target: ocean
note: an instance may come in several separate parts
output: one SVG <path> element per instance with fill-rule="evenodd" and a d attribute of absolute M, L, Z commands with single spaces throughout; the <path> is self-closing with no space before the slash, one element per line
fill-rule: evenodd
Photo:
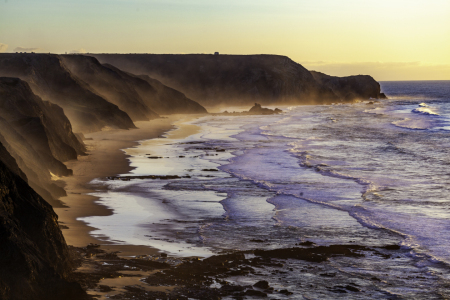
<path fill-rule="evenodd" d="M 108 191 L 95 193 L 99 202 L 113 209 L 113 216 L 87 217 L 81 219 L 98 230 L 91 232 L 94 236 L 125 244 L 149 245 L 174 256 L 208 256 L 235 250 L 291 248 L 307 241 L 320 245 L 357 245 L 382 249 L 388 245 L 399 245 L 389 250 L 389 258 L 385 255 L 368 254 L 364 257 L 335 257 L 319 264 L 290 261 L 289 270 L 282 276 L 272 276 L 272 285 L 295 292 L 291 299 L 370 299 L 377 298 L 400 299 L 444 299 L 450 297 L 450 155 L 450 81 L 410 81 L 406 82 L 381 82 L 382 90 L 390 100 L 372 100 L 354 104 L 280 107 L 283 111 L 281 115 L 259 116 L 207 116 L 189 122 L 199 132 L 186 138 L 171 138 L 170 131 L 166 137 L 140 142 L 139 146 L 125 150 L 134 169 L 125 180 L 99 178 L 92 184 L 108 186 Z M 328 288 L 330 279 L 335 283 L 352 281 L 360 292 L 342 295 Z M 268 268 L 250 277 L 234 278 L 239 283 L 252 282 L 271 273 Z M 144 178 L 149 175 L 168 176 L 157 179 Z"/>

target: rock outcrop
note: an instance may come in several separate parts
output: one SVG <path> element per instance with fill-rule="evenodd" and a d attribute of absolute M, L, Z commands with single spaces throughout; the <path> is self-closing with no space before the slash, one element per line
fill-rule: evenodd
<path fill-rule="evenodd" d="M 111 65 L 101 65 L 96 58 L 80 55 L 61 55 L 61 59 L 66 67 L 76 76 L 89 84 L 97 93 L 129 114 L 134 121 L 151 119 L 157 117 L 161 114 L 207 113 L 206 109 L 196 102 L 189 99 L 183 94 L 162 84 L 158 81 L 147 76 L 137 76 L 123 71 Z"/>
<path fill-rule="evenodd" d="M 127 76 L 124 76 L 120 70 L 116 71 L 105 67 L 98 62 L 95 58 L 81 55 L 65 55 L 60 57 L 64 65 L 69 69 L 71 73 L 85 82 L 89 83 L 89 85 L 96 93 L 117 106 L 131 117 L 133 121 L 145 121 L 150 119 L 159 118 L 158 114 L 150 109 L 133 87 L 127 81 Z"/>
<path fill-rule="evenodd" d="M 255 103 L 254 106 L 249 109 L 249 111 L 235 112 L 236 111 L 232 112 L 225 111 L 222 113 L 217 113 L 212 115 L 229 116 L 234 116 L 255 115 L 271 115 L 278 114 L 282 113 L 282 110 L 275 108 L 276 109 L 263 108 L 259 103 Z"/>
<path fill-rule="evenodd" d="M 17 78 L 10 78 L 0 77 L 0 140 L 18 163 L 21 170 L 26 174 L 29 183 L 43 198 L 55 205 L 55 198 L 65 195 L 65 191 L 52 182 L 50 172 L 58 176 L 67 176 L 72 174 L 71 170 L 67 169 L 63 162 L 74 159 L 79 155 L 84 155 L 85 147 L 76 137 L 72 131 L 71 125 L 60 106 L 44 101 L 34 94 L 27 83 Z"/>
<path fill-rule="evenodd" d="M 136 89 L 153 109 L 161 114 L 198 114 L 207 113 L 206 109 L 198 103 L 188 98 L 182 93 L 163 84 L 159 81 L 146 75 L 141 75 L 136 77 L 145 81 L 145 84 L 135 81 Z M 116 68 L 111 65 L 108 65 L 109 68 Z"/>
<path fill-rule="evenodd" d="M 16 77 L 28 82 L 33 92 L 42 98 L 62 107 L 70 120 L 75 132 L 92 132 L 100 130 L 106 126 L 126 129 L 135 127 L 130 117 L 123 111 L 116 106 L 97 94 L 87 83 L 73 75 L 62 62 L 59 56 L 50 54 L 16 54 L 2 53 L 0 56 L 0 76 L 9 77 Z"/>
<path fill-rule="evenodd" d="M 267 108 L 263 108 L 260 104 L 256 103 L 255 104 L 248 112 L 249 114 L 260 115 L 267 115 L 278 114 L 282 112 L 280 109 L 276 108 L 272 110 L 272 109 Z"/>
<path fill-rule="evenodd" d="M 57 216 L 50 205 L 31 189 L 18 172 L 18 166 L 2 144 L 0 144 L 0 250 L 0 299 L 10 300 L 71 299 L 86 299 L 85 293 L 77 283 L 71 283 L 66 280 L 72 269 L 72 264 L 67 246 L 57 222 Z"/>
<path fill-rule="evenodd" d="M 380 84 L 376 81 L 370 76 L 366 75 L 360 75 L 344 77 L 337 77 L 314 71 L 311 71 L 311 73 L 317 82 L 329 88 L 344 101 L 367 100 L 371 98 L 376 99 L 386 99 L 386 97 L 381 91 Z"/>
<path fill-rule="evenodd" d="M 340 100 L 330 89 L 318 83 L 313 77 L 310 72 L 287 57 L 274 55 L 200 55 L 130 54 L 89 54 L 95 57 L 102 63 L 108 63 L 122 70 L 136 74 L 147 75 L 160 81 L 164 84 L 183 92 L 188 97 L 195 100 L 205 106 L 219 106 L 248 105 L 257 101 L 264 105 L 328 103 Z"/>

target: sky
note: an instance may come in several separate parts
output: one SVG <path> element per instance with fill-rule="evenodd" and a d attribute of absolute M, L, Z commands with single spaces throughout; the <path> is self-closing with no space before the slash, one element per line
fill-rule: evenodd
<path fill-rule="evenodd" d="M 223 54 L 274 54 L 287 56 L 311 70 L 315 70 L 338 76 L 369 74 L 377 80 L 450 80 L 450 0 L 243 0 L 69 0 L 0 0 L 0 52 L 103 53 L 212 53 L 217 51 Z"/>

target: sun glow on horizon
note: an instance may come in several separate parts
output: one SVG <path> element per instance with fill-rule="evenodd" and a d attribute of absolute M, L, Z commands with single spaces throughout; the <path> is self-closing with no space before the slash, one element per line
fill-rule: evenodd
<path fill-rule="evenodd" d="M 5 0 L 0 3 L 0 52 L 35 51 L 60 53 L 71 52 L 146 53 L 211 53 L 216 52 L 232 54 L 274 54 L 285 55 L 309 68 L 335 75 L 370 74 L 378 80 L 389 80 L 450 79 L 450 1 L 444 0 L 369 0 L 365 1 L 349 0 L 338 1 L 330 0 L 307 1 L 303 0 L 258 1 L 252 0 L 243 1 L 231 0 L 226 2 L 199 0 L 133 0 L 59 1 Z"/>

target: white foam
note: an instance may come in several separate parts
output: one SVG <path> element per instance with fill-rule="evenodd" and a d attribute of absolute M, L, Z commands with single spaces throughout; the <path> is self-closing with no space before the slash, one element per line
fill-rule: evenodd
<path fill-rule="evenodd" d="M 437 116 L 438 114 L 430 109 L 431 108 L 425 107 L 418 107 L 420 108 L 416 108 L 412 110 L 412 112 L 417 113 L 428 115 L 435 115 Z"/>

